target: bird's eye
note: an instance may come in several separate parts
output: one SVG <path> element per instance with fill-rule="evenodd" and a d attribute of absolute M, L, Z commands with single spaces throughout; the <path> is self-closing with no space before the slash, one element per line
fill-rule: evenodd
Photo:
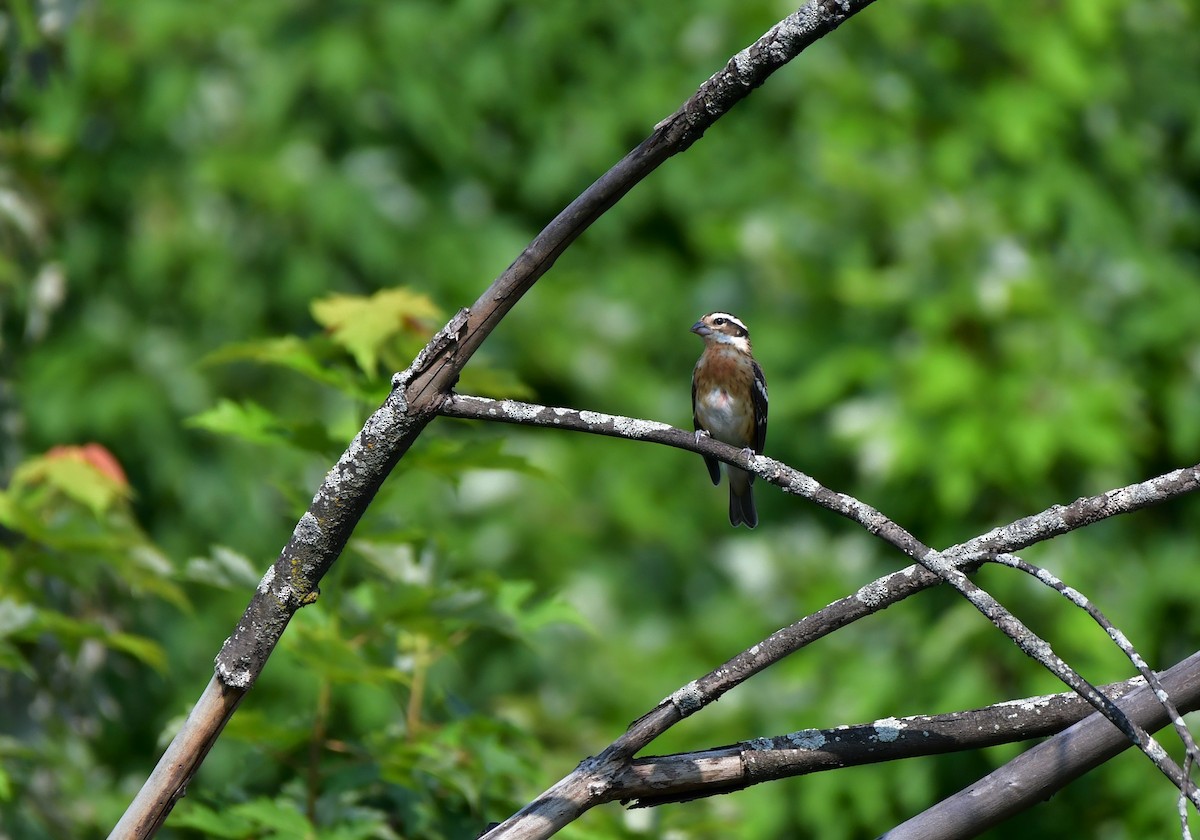
<path fill-rule="evenodd" d="M 714 320 L 714 326 L 723 326 L 727 323 L 727 319 L 723 317 L 719 317 Z"/>

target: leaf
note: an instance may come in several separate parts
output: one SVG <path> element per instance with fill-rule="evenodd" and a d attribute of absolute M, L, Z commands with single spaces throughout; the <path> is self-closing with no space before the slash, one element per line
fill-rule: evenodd
<path fill-rule="evenodd" d="M 255 827 L 249 820 L 227 808 L 220 813 L 208 806 L 192 800 L 184 800 L 174 808 L 168 820 L 168 827 L 174 829 L 195 829 L 207 837 L 236 839 L 248 837 L 257 833 Z"/>
<path fill-rule="evenodd" d="M 403 333 L 426 335 L 431 331 L 422 322 L 440 317 L 440 311 L 428 296 L 403 288 L 386 289 L 368 297 L 344 295 L 334 295 L 314 302 L 311 308 L 314 319 L 329 331 L 333 340 L 350 352 L 361 369 L 369 375 L 375 375 L 381 349 L 397 335 Z"/>
<path fill-rule="evenodd" d="M 247 361 L 278 366 L 292 370 L 320 383 L 341 387 L 344 380 L 332 371 L 325 360 L 321 358 L 314 343 L 295 336 L 287 336 L 228 345 L 206 356 L 204 360 L 205 364 L 225 364 L 241 361 Z"/>
<path fill-rule="evenodd" d="M 232 810 L 237 816 L 248 819 L 258 826 L 279 832 L 281 836 L 291 838 L 312 836 L 313 832 L 312 826 L 294 803 L 284 799 L 274 800 L 261 798 L 235 806 Z"/>
<path fill-rule="evenodd" d="M 101 640 L 109 647 L 130 655 L 160 672 L 164 672 L 166 668 L 167 658 L 165 651 L 158 643 L 145 637 L 123 632 L 118 632 L 109 635 Z"/>
<path fill-rule="evenodd" d="M 262 444 L 275 444 L 286 442 L 287 434 L 282 424 L 272 412 L 253 402 L 238 403 L 227 399 L 222 399 L 212 408 L 186 420 L 187 425 L 214 433 L 243 439 L 250 442 Z"/>
<path fill-rule="evenodd" d="M 91 444 L 83 447 L 56 447 L 48 451 L 44 457 L 30 459 L 18 467 L 13 476 L 12 485 L 17 489 L 39 485 L 48 487 L 88 508 L 97 517 L 130 499 L 132 494 L 119 465 L 101 446 Z M 107 457 L 98 460 L 95 453 L 102 450 Z"/>
<path fill-rule="evenodd" d="M 33 605 L 19 602 L 9 598 L 0 599 L 0 638 L 14 634 L 34 623 L 37 617 L 37 609 Z"/>
<path fill-rule="evenodd" d="M 563 601 L 555 599 L 543 601 L 539 603 L 530 603 L 536 588 L 532 581 L 525 580 L 504 580 L 496 594 L 496 608 L 512 620 L 523 636 L 530 634 L 550 624 L 569 624 L 585 627 L 586 623 L 575 608 Z"/>
<path fill-rule="evenodd" d="M 123 632 L 110 632 L 97 622 L 82 620 L 48 609 L 38 609 L 37 620 L 21 630 L 18 636 L 24 638 L 32 638 L 43 632 L 52 634 L 62 642 L 77 642 L 87 639 L 95 639 L 111 649 L 128 654 L 161 672 L 165 667 L 167 659 L 164 649 L 155 641 L 146 637 Z"/>
<path fill-rule="evenodd" d="M 211 365 L 226 365 L 241 361 L 248 361 L 261 365 L 272 365 L 285 368 L 321 385 L 327 385 L 348 395 L 361 398 L 364 394 L 364 388 L 348 367 L 335 364 L 334 349 L 327 338 L 320 336 L 304 340 L 295 336 L 284 337 L 230 344 L 204 357 L 204 363 Z"/>
<path fill-rule="evenodd" d="M 284 446 L 306 452 L 313 452 L 324 456 L 339 450 L 343 443 L 332 438 L 328 430 L 318 422 L 307 420 L 297 422 L 283 420 L 259 404 L 248 401 L 240 403 L 229 400 L 221 400 L 213 408 L 189 418 L 186 422 L 192 427 L 262 445 Z"/>
<path fill-rule="evenodd" d="M 505 469 L 530 475 L 543 476 L 543 472 L 523 456 L 510 454 L 504 451 L 505 442 L 501 439 L 485 440 L 455 440 L 440 438 L 431 441 L 427 447 L 412 449 L 402 464 L 402 468 L 417 468 L 455 480 L 469 469 Z"/>
<path fill-rule="evenodd" d="M 379 684 L 408 682 L 408 675 L 396 669 L 390 661 L 379 665 L 371 661 L 370 651 L 364 650 L 361 640 L 344 637 L 344 627 L 326 612 L 312 610 L 303 621 L 294 624 L 287 643 L 287 649 L 312 672 L 333 683 L 352 684 Z"/>
<path fill-rule="evenodd" d="M 212 547 L 208 557 L 192 557 L 187 561 L 184 574 L 190 580 L 225 589 L 243 589 L 257 587 L 263 573 L 257 570 L 246 556 L 227 547 L 218 545 Z"/>
<path fill-rule="evenodd" d="M 35 679 L 36 672 L 16 646 L 0 640 L 0 672 L 5 671 L 16 672 L 29 679 Z"/>
<path fill-rule="evenodd" d="M 134 546 L 120 553 L 117 565 L 112 569 L 113 573 L 125 580 L 134 591 L 153 594 L 171 603 L 183 612 L 191 613 L 191 605 L 186 594 L 173 580 L 175 569 L 169 560 L 151 543 Z"/>

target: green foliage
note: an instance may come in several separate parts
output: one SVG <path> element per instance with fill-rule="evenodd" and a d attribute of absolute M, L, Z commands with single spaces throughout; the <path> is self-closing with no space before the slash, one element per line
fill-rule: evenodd
<path fill-rule="evenodd" d="M 774 3 L 556 4 L 482 0 L 331 4 L 15 3 L 0 9 L 0 421 L 0 632 L 0 822 L 13 837 L 95 836 L 109 830 L 211 674 L 211 660 L 324 474 L 445 314 L 469 305 L 551 217 L 782 12 Z M 1189 2 L 885 0 L 827 37 L 629 195 L 570 248 L 471 361 L 459 389 L 689 424 L 688 373 L 700 347 L 686 329 L 702 311 L 728 307 L 749 322 L 772 395 L 768 453 L 876 506 L 931 544 L 949 544 L 1047 506 L 1196 462 L 1200 444 L 1200 131 L 1193 80 L 1200 27 Z M 471 837 L 597 751 L 660 698 L 778 628 L 904 563 L 843 521 L 760 487 L 760 529 L 731 532 L 698 458 L 620 440 L 437 420 L 383 489 L 315 605 L 303 610 L 166 827 L 165 836 Z M 840 633 L 734 691 L 653 749 L 689 749 L 802 728 L 978 705 L 1054 686 L 964 603 L 936 591 Z M 824 774 L 649 813 L 600 808 L 563 836 L 872 836 L 1004 760 L 993 752 Z M 1191 499 L 1041 545 L 1026 554 L 1093 598 L 1160 667 L 1195 649 L 1198 636 Z M 1094 773 L 1018 821 L 1022 836 L 1159 836 L 1175 829 L 1172 791 L 1133 756 Z M 981 580 L 1097 683 L 1129 674 L 1104 637 L 1055 596 L 1007 571 L 987 570 Z"/>

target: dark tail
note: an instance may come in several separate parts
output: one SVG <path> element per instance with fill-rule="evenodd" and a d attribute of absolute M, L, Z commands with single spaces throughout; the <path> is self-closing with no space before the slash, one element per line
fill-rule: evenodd
<path fill-rule="evenodd" d="M 758 517 L 754 502 L 752 485 L 748 483 L 742 488 L 738 488 L 735 483 L 731 481 L 729 503 L 729 517 L 731 524 L 735 527 L 744 522 L 748 528 L 755 528 L 758 523 Z M 742 491 L 739 495 L 738 489 Z"/>

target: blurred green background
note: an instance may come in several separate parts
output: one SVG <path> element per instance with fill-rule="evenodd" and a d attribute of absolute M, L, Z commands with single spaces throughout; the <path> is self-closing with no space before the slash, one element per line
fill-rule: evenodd
<path fill-rule="evenodd" d="M 776 2 L 230 2 L 7 0 L 0 6 L 0 718 L 0 837 L 100 837 L 111 828 L 210 676 L 212 659 L 328 468 L 432 329 L 479 294 L 550 218 L 742 48 L 794 7 Z M 1188 0 L 885 0 L 812 48 L 597 222 L 517 307 L 471 364 L 461 388 L 690 425 L 689 374 L 701 344 L 686 330 L 703 311 L 729 308 L 750 324 L 772 397 L 767 453 L 875 506 L 934 546 L 950 545 L 1023 515 L 1200 461 L 1200 113 L 1195 92 L 1200 21 Z M 436 420 L 374 504 L 315 606 L 303 610 L 164 830 L 164 837 L 468 838 L 601 749 L 662 697 L 777 629 L 906 562 L 846 521 L 761 485 L 757 531 L 728 528 L 725 489 L 711 488 L 699 457 L 612 439 Z M 1059 687 L 952 593 L 930 592 L 843 631 L 782 663 L 667 734 L 652 751 L 692 749 L 804 728 L 982 705 Z M 794 779 L 707 801 L 628 813 L 613 805 L 591 812 L 563 837 L 871 837 L 1017 754 L 1012 747 Z M 1094 599 L 1157 668 L 1174 663 L 1200 643 L 1193 499 L 1179 500 L 1024 552 Z M 1138 754 L 1127 754 L 989 836 L 1128 838 L 1177 834 L 1173 789 Z M 1095 683 L 1132 673 L 1101 632 L 1057 596 L 1003 569 L 978 577 Z"/>

